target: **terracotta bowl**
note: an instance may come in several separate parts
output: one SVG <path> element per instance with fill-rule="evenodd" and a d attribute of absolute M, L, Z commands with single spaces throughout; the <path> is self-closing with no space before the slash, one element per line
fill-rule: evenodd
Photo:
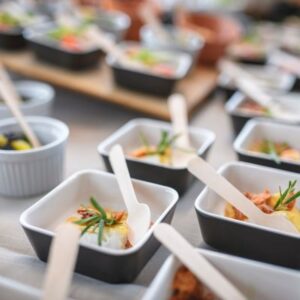
<path fill-rule="evenodd" d="M 215 14 L 201 13 L 183 13 L 179 15 L 176 21 L 179 26 L 187 28 L 195 31 L 202 35 L 206 39 L 205 44 L 199 59 L 199 63 L 211 64 L 215 64 L 225 53 L 227 47 L 233 42 L 239 39 L 241 35 L 241 27 L 238 22 L 229 17 L 227 17 Z"/>

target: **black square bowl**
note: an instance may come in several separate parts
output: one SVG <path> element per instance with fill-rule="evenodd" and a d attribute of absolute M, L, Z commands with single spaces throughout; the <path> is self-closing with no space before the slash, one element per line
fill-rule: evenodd
<path fill-rule="evenodd" d="M 192 65 L 192 57 L 185 53 L 175 53 L 171 51 L 163 50 L 148 49 L 153 52 L 167 56 L 172 61 L 177 64 L 176 74 L 169 76 L 158 75 L 150 71 L 139 70 L 125 67 L 118 63 L 114 56 L 108 56 L 106 60 L 107 63 L 112 69 L 114 79 L 117 84 L 122 87 L 144 93 L 160 96 L 167 96 L 171 94 L 177 82 L 185 77 L 188 73 Z M 136 47 L 140 44 L 132 42 L 124 42 L 119 45 L 125 50 L 131 47 Z"/>
<path fill-rule="evenodd" d="M 205 188 L 195 202 L 195 207 L 200 227 L 204 241 L 210 246 L 222 251 L 236 255 L 287 267 L 295 269 L 300 269 L 300 235 L 289 234 L 281 231 L 254 224 L 247 222 L 240 221 L 225 217 L 224 212 L 226 201 L 221 198 L 208 188 Z M 277 192 L 280 186 L 286 186 L 289 180 L 298 180 L 298 189 L 300 182 L 300 175 L 290 172 L 275 170 L 274 169 L 245 163 L 234 162 L 224 165 L 219 169 L 219 173 L 221 174 L 242 192 L 246 191 L 259 193 L 267 188 L 273 192 Z M 300 201 L 296 204 L 300 209 Z"/>
<path fill-rule="evenodd" d="M 292 147 L 300 150 L 300 142 L 299 138 L 300 134 L 300 127 L 298 126 L 289 125 L 271 122 L 267 120 L 254 119 L 249 121 L 248 121 L 234 142 L 234 148 L 240 160 L 246 162 L 257 164 L 289 171 L 293 172 L 300 173 L 300 162 L 285 159 L 281 159 L 277 163 L 270 155 L 262 153 L 251 151 L 249 149 L 253 143 L 262 140 L 268 140 L 273 142 L 288 143 Z"/>
<path fill-rule="evenodd" d="M 260 117 L 261 118 L 265 118 L 273 122 L 300 125 L 300 122 L 289 121 L 287 120 L 283 120 L 270 116 L 253 112 L 244 111 L 240 107 L 245 101 L 249 99 L 245 95 L 240 92 L 235 92 L 225 105 L 225 109 L 231 118 L 231 119 L 235 137 L 238 135 L 247 122 L 251 119 Z M 277 95 L 278 101 L 280 103 L 287 103 L 290 107 L 294 107 L 299 109 L 299 98 L 292 96 L 291 98 L 288 93 L 285 95 Z"/>
<path fill-rule="evenodd" d="M 7 50 L 16 50 L 23 49 L 26 45 L 26 41 L 23 36 L 23 29 L 21 28 L 17 28 L 12 30 L 6 31 L 0 31 L 0 48 Z"/>
<path fill-rule="evenodd" d="M 23 213 L 20 218 L 21 224 L 38 257 L 43 261 L 47 261 L 50 245 L 56 229 L 59 224 L 65 222 L 68 217 L 73 215 L 81 204 L 87 202 L 92 195 L 105 207 L 114 210 L 125 210 L 125 205 L 120 192 L 114 175 L 104 172 L 93 170 L 87 170 L 76 173 Z M 151 212 L 152 225 L 149 229 L 144 238 L 131 248 L 123 250 L 118 250 L 110 249 L 85 242 L 80 242 L 79 252 L 75 270 L 79 273 L 104 281 L 111 283 L 129 283 L 133 281 L 159 247 L 159 242 L 153 237 L 153 231 L 156 225 L 161 222 L 171 223 L 178 197 L 177 192 L 170 188 L 136 180 L 133 180 L 134 189 L 140 202 L 148 204 L 150 208 Z"/>
<path fill-rule="evenodd" d="M 44 23 L 26 30 L 24 34 L 29 46 L 35 55 L 37 59 L 55 65 L 72 70 L 82 70 L 97 67 L 101 57 L 103 56 L 103 51 L 99 48 L 95 47 L 82 51 L 75 52 L 66 50 L 60 47 L 53 42 L 47 37 L 47 33 L 53 29 L 57 26 L 53 23 Z"/>
<path fill-rule="evenodd" d="M 141 132 L 148 138 L 150 143 L 155 145 L 159 142 L 161 131 L 164 130 L 171 132 L 171 126 L 169 123 L 148 119 L 136 119 L 129 122 L 122 127 L 101 143 L 98 145 L 98 152 L 102 158 L 108 171 L 113 172 L 109 160 L 109 151 L 114 144 L 119 144 L 124 148 L 125 155 L 142 145 L 139 138 Z M 186 166 L 176 167 L 162 165 L 132 158 L 126 155 L 126 159 L 130 174 L 134 178 L 161 184 L 174 188 L 180 194 L 184 193 L 184 192 L 192 182 L 194 178 L 188 171 Z M 191 142 L 194 148 L 197 149 L 197 154 L 205 159 L 215 139 L 215 134 L 207 129 L 195 128 L 190 128 L 190 132 Z"/>

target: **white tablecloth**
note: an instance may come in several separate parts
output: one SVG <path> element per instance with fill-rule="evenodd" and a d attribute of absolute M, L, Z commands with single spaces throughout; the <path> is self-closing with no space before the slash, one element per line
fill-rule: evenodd
<path fill-rule="evenodd" d="M 144 116 L 124 109 L 92 100 L 85 96 L 75 94 L 65 91 L 58 90 L 53 116 L 67 123 L 70 128 L 71 133 L 67 149 L 66 176 L 83 169 L 89 168 L 104 169 L 104 165 L 98 156 L 96 149 L 97 144 L 112 133 L 130 119 Z M 19 216 L 27 208 L 37 201 L 40 197 L 34 199 L 20 200 L 0 198 L 0 275 L 37 288 L 41 288 L 46 265 L 37 258 L 19 223 Z M 127 285 L 110 285 L 75 273 L 70 296 L 75 299 L 104 300 L 116 299 L 129 300 L 141 299 L 143 293 L 168 255 L 166 249 L 160 248 L 143 270 L 133 284 Z M 216 142 L 209 156 L 209 161 L 216 167 L 235 158 L 232 146 L 232 140 L 230 122 L 224 111 L 222 99 L 215 96 L 194 117 L 191 122 L 193 126 L 205 127 L 214 131 L 217 136 Z M 203 244 L 194 208 L 194 201 L 203 187 L 196 183 L 190 189 L 180 200 L 173 221 L 173 226 L 186 237 L 192 244 L 197 245 Z"/>

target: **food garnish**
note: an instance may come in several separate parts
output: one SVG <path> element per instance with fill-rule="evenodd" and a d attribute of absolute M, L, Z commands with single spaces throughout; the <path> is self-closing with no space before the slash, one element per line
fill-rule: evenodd
<path fill-rule="evenodd" d="M 135 150 L 130 153 L 130 156 L 137 158 L 141 158 L 149 156 L 156 156 L 159 158 L 159 162 L 163 164 L 171 165 L 172 163 L 172 147 L 177 138 L 181 135 L 177 134 L 172 136 L 168 131 L 162 130 L 161 133 L 161 137 L 159 143 L 155 146 L 151 145 L 145 135 L 141 132 L 140 133 L 140 139 L 143 146 Z"/>
<path fill-rule="evenodd" d="M 82 51 L 84 47 L 84 35 L 86 28 L 86 24 L 82 24 L 76 27 L 60 26 L 59 26 L 48 33 L 48 37 L 57 42 L 58 42 L 61 47 L 67 50 L 74 51 Z"/>
<path fill-rule="evenodd" d="M 128 241 L 128 227 L 126 223 L 127 217 L 127 213 L 124 211 L 114 211 L 105 209 L 98 203 L 94 197 L 90 197 L 90 203 L 88 206 L 82 205 L 80 207 L 77 211 L 77 215 L 71 217 L 66 220 L 80 226 L 81 232 L 81 236 L 90 242 L 95 242 L 97 245 L 111 248 L 122 249 L 132 247 Z"/>
<path fill-rule="evenodd" d="M 203 283 L 199 281 L 193 273 L 188 270 L 185 266 L 181 266 L 177 271 L 174 277 L 172 287 L 172 294 L 170 300 L 192 300 L 190 299 L 197 300 L 217 300 L 217 298 Z"/>
<path fill-rule="evenodd" d="M 282 191 L 282 187 L 279 187 L 279 192 L 275 193 L 272 193 L 267 189 L 261 193 L 257 194 L 249 192 L 243 194 L 251 201 L 263 212 L 267 214 L 278 213 L 283 214 L 294 224 L 296 228 L 300 231 L 300 210 L 296 206 L 296 201 L 300 196 L 300 192 L 295 189 L 297 181 L 296 180 L 292 181 L 289 181 L 287 188 Z M 225 209 L 225 216 L 235 219 L 244 221 L 248 218 L 233 206 L 227 202 Z"/>
<path fill-rule="evenodd" d="M 145 68 L 154 73 L 165 76 L 169 77 L 170 76 L 174 76 L 176 72 L 176 67 L 177 69 L 176 63 L 166 56 L 160 55 L 148 49 L 137 47 L 131 47 L 125 50 L 125 52 L 127 57 L 134 62 L 136 62 L 142 64 Z"/>
<path fill-rule="evenodd" d="M 8 12 L 4 11 L 2 12 L 0 12 L 0 30 L 7 30 L 13 28 L 22 26 L 20 20 Z"/>
<path fill-rule="evenodd" d="M 271 110 L 261 105 L 254 101 L 250 100 L 245 100 L 239 107 L 239 109 L 242 111 L 253 113 L 260 115 L 263 115 L 271 117 L 272 115 Z"/>
<path fill-rule="evenodd" d="M 281 159 L 284 159 L 296 161 L 300 161 L 300 151 L 290 146 L 288 143 L 284 142 L 274 142 L 270 140 L 261 140 L 259 141 L 255 141 L 249 148 L 250 151 L 258 152 L 271 155 L 275 162 L 279 164 L 281 161 Z"/>

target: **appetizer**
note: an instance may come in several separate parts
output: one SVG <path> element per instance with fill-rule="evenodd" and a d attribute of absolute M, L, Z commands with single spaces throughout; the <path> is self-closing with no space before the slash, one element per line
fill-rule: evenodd
<path fill-rule="evenodd" d="M 283 159 L 295 161 L 300 161 L 300 151 L 292 147 L 287 143 L 283 142 L 276 142 L 276 143 L 269 140 L 259 140 L 261 141 L 256 141 L 250 145 L 249 150 L 252 151 L 271 155 L 277 162 L 280 162 L 280 159 Z"/>
<path fill-rule="evenodd" d="M 90 197 L 90 204 L 86 206 L 82 204 L 78 209 L 76 215 L 69 217 L 66 221 L 78 225 L 81 231 L 81 240 L 85 242 L 113 249 L 126 249 L 131 247 L 131 246 L 128 240 L 129 229 L 126 222 L 127 218 L 127 213 L 124 211 L 114 211 L 109 209 L 105 209 L 98 203 L 94 197 Z"/>
<path fill-rule="evenodd" d="M 169 55 L 166 53 L 153 52 L 148 49 L 135 46 L 131 46 L 124 50 L 126 55 L 131 62 L 139 64 L 145 70 L 158 75 L 166 77 L 173 77 L 176 75 L 178 67 L 178 63 Z"/>
<path fill-rule="evenodd" d="M 0 12 L 0 31 L 10 31 L 21 27 L 21 20 L 15 16 L 9 13 L 10 12 L 2 11 L 4 12 Z"/>
<path fill-rule="evenodd" d="M 161 137 L 157 145 L 150 144 L 150 143 L 146 137 L 141 131 L 140 136 L 140 140 L 142 145 L 129 153 L 129 157 L 144 160 L 149 162 L 161 164 L 174 167 L 185 166 L 190 158 L 195 155 L 195 151 L 191 149 L 182 149 L 175 146 L 174 144 L 177 139 L 180 135 L 170 135 L 169 131 L 161 130 Z"/>
<path fill-rule="evenodd" d="M 267 189 L 259 194 L 248 192 L 243 194 L 251 201 L 263 212 L 267 214 L 281 214 L 285 216 L 294 224 L 296 228 L 300 231 L 300 210 L 296 206 L 296 201 L 300 196 L 300 191 L 295 191 L 297 180 L 293 181 L 289 181 L 288 187 L 283 190 L 279 186 L 279 192 L 273 193 Z M 225 209 L 225 216 L 238 220 L 244 221 L 248 218 L 233 206 L 227 202 Z"/>
<path fill-rule="evenodd" d="M 0 7 L 0 32 L 7 32 L 17 30 L 19 30 L 26 26 L 34 23 L 40 20 L 41 20 L 41 16 L 35 15 L 30 11 L 27 11 L 24 7 L 20 5 L 16 2 L 10 1 L 12 2 L 8 1 L 7 2 L 2 4 Z"/>
<path fill-rule="evenodd" d="M 48 32 L 47 37 L 51 39 L 53 41 L 58 44 L 58 46 L 68 51 L 75 52 L 80 52 L 88 49 L 91 45 L 85 37 L 84 35 L 86 27 L 83 25 L 76 28 L 64 26 L 59 26 Z"/>
<path fill-rule="evenodd" d="M 18 133 L 9 133 L 5 134 L 0 134 L 0 150 L 14 150 L 21 151 L 28 150 L 32 149 L 32 146 L 24 134 Z"/>
<path fill-rule="evenodd" d="M 271 113 L 269 109 L 263 106 L 252 100 L 245 100 L 247 101 L 244 101 L 239 105 L 238 109 L 243 112 L 248 113 L 260 115 L 267 116 L 271 116 Z"/>
<path fill-rule="evenodd" d="M 172 294 L 169 300 L 217 300 L 217 297 L 192 274 L 185 266 L 181 266 L 177 271 L 174 277 L 172 287 Z"/>
<path fill-rule="evenodd" d="M 229 54 L 234 57 L 238 59 L 250 61 L 261 61 L 265 60 L 267 52 L 267 47 L 259 36 L 259 35 L 254 32 L 255 33 L 251 33 L 238 42 L 233 44 L 229 49 Z"/>

